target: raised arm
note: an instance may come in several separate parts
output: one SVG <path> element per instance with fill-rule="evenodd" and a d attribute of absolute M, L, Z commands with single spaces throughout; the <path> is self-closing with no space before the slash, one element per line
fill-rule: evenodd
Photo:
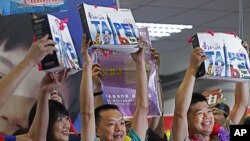
<path fill-rule="evenodd" d="M 55 73 L 49 73 L 44 76 L 39 88 L 38 93 L 38 98 L 36 106 L 36 110 L 34 119 L 28 133 L 23 135 L 17 136 L 17 141 L 42 141 L 46 140 L 48 124 L 49 120 L 49 106 L 48 100 L 49 102 L 49 96 L 54 89 L 66 78 L 68 72 L 66 69 L 64 72 L 56 75 L 53 74 Z"/>
<path fill-rule="evenodd" d="M 42 141 L 46 140 L 48 124 L 49 120 L 49 112 L 48 101 L 50 93 L 53 91 L 54 86 L 53 81 L 49 74 L 46 74 L 43 79 L 41 83 L 40 88 L 38 92 L 38 98 L 35 116 L 29 131 L 27 135 L 35 141 Z"/>
<path fill-rule="evenodd" d="M 135 131 L 142 141 L 145 141 L 146 131 L 148 127 L 147 119 L 148 111 L 148 87 L 147 82 L 148 84 L 145 66 L 145 57 L 144 48 L 141 48 L 136 54 L 132 54 L 132 57 L 135 62 L 136 66 L 136 109 L 133 115 L 132 124 L 132 129 Z"/>
<path fill-rule="evenodd" d="M 148 139 L 150 140 L 154 140 L 150 138 L 152 137 L 150 136 L 154 136 L 149 133 L 151 132 L 152 130 L 153 134 L 157 135 L 159 138 L 164 139 L 165 134 L 164 131 L 164 103 L 163 92 L 161 83 L 159 74 L 160 60 L 160 55 L 158 51 L 155 50 L 157 49 L 152 48 L 151 51 L 151 53 L 155 60 L 156 72 L 156 76 L 158 80 L 157 83 L 157 93 L 159 96 L 160 102 L 159 100 L 161 107 L 162 115 L 158 117 L 152 117 L 151 121 L 149 125 L 149 128 L 151 131 L 148 131 Z"/>
<path fill-rule="evenodd" d="M 249 103 L 249 86 L 248 82 L 244 82 L 246 83 L 236 83 L 235 92 L 235 103 L 232 110 L 230 112 L 229 117 L 233 124 L 239 124 L 241 120 L 244 115 Z M 248 54 L 249 54 L 249 46 L 247 42 L 245 41 L 243 42 L 242 43 L 243 47 L 245 48 Z"/>
<path fill-rule="evenodd" d="M 82 54 L 84 62 L 82 68 L 83 68 L 82 72 L 82 76 L 80 88 L 80 109 L 82 125 L 81 124 L 82 129 L 81 138 L 83 141 L 94 141 L 94 139 L 96 135 L 95 125 L 94 106 L 94 99 L 92 87 L 92 61 L 91 54 L 89 54 L 88 49 L 88 48 L 90 45 L 90 40 L 89 42 L 86 38 L 86 35 L 84 35 L 82 43 Z"/>
<path fill-rule="evenodd" d="M 230 112 L 229 117 L 232 122 L 234 122 L 231 124 L 240 124 L 240 122 L 245 113 L 246 110 L 248 106 L 249 100 L 249 86 L 248 82 L 244 82 L 246 83 L 237 83 L 235 89 L 235 103 L 231 111 Z"/>
<path fill-rule="evenodd" d="M 178 88 L 175 100 L 175 105 L 172 133 L 173 131 L 173 139 L 177 141 L 183 141 L 187 136 L 188 138 L 188 131 L 187 114 L 191 101 L 194 86 L 196 78 L 195 79 L 196 73 L 200 65 L 206 58 L 205 54 L 202 48 L 197 47 L 193 49 L 191 56 L 190 62 L 183 80 L 179 88 Z"/>
<path fill-rule="evenodd" d="M 92 70 L 92 77 L 93 81 L 94 95 L 94 102 L 95 108 L 100 106 L 104 104 L 103 93 L 101 81 L 99 77 L 100 77 L 102 73 L 101 72 L 100 64 L 96 63 L 94 65 L 93 63 Z"/>
<path fill-rule="evenodd" d="M 30 49 L 27 54 L 21 62 L 14 68 L 4 77 L 0 80 L 0 107 L 1 107 L 7 102 L 11 95 L 15 90 L 24 77 L 28 74 L 28 72 L 42 60 L 46 55 L 54 53 L 52 52 L 57 50 L 56 49 L 54 46 L 50 46 L 54 44 L 55 44 L 54 41 L 48 39 L 48 37 L 47 35 L 42 38 L 43 39 L 36 41 L 38 42 L 33 43 Z"/>
<path fill-rule="evenodd" d="M 243 40 L 242 45 L 246 50 L 248 54 L 249 57 L 250 55 L 250 48 L 247 42 L 245 40 L 244 42 Z"/>

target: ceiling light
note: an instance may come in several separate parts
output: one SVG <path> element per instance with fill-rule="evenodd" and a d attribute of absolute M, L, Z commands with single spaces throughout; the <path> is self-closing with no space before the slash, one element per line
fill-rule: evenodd
<path fill-rule="evenodd" d="M 191 29 L 194 27 L 191 25 L 186 25 L 170 24 L 166 24 L 150 23 L 136 23 L 136 26 L 139 28 L 144 27 L 148 27 L 148 29 L 151 40 L 157 40 L 162 37 L 166 37 L 171 35 L 171 33 L 179 33 L 182 31 L 180 30 L 187 29 Z"/>

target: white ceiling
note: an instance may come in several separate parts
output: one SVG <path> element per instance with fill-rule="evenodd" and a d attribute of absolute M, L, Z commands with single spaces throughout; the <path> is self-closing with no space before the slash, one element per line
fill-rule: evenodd
<path fill-rule="evenodd" d="M 161 55 L 161 67 L 160 72 L 162 79 L 166 82 L 162 85 L 172 85 L 174 90 L 178 86 L 181 80 L 187 66 L 192 47 L 187 43 L 187 39 L 189 38 L 197 32 L 202 32 L 212 28 L 213 31 L 224 32 L 232 32 L 239 33 L 239 5 L 238 0 L 120 0 L 119 2 L 120 8 L 127 8 L 131 9 L 134 16 L 136 22 L 147 22 L 152 23 L 152 22 L 172 24 L 190 24 L 194 26 L 194 28 L 190 30 L 185 30 L 181 33 L 175 34 L 170 37 L 165 37 L 160 40 L 153 43 L 153 47 L 159 51 Z M 244 40 L 247 40 L 250 44 L 250 0 L 243 0 L 244 6 Z"/>
<path fill-rule="evenodd" d="M 174 24 L 190 24 L 194 26 L 194 28 L 190 30 L 184 30 L 183 32 L 173 35 L 170 37 L 163 38 L 159 41 L 153 43 L 153 47 L 155 48 L 163 54 L 171 53 L 171 60 L 179 59 L 179 61 L 182 61 L 180 57 L 185 54 L 180 53 L 184 51 L 189 51 L 188 47 L 191 46 L 187 43 L 187 39 L 189 38 L 197 32 L 207 31 L 208 29 L 212 29 L 213 31 L 226 32 L 234 32 L 238 33 L 239 29 L 239 11 L 238 0 L 119 0 L 120 8 L 127 8 L 132 9 L 133 14 L 136 22 L 150 22 Z M 244 10 L 245 14 L 244 21 L 248 21 L 248 26 L 250 26 L 250 4 L 249 0 L 244 0 Z M 172 74 L 174 72 L 169 72 L 166 70 L 160 72 L 164 75 Z M 165 56 L 162 59 L 163 64 L 166 61 Z M 187 58 L 183 60 L 184 62 Z"/>

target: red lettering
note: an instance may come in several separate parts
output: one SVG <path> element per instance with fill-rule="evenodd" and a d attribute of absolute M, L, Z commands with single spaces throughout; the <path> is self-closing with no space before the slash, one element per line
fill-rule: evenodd
<path fill-rule="evenodd" d="M 240 74 L 238 70 L 233 68 L 233 65 L 230 65 L 231 77 L 234 78 L 240 78 Z"/>
<path fill-rule="evenodd" d="M 118 38 L 121 44 L 129 44 L 129 42 L 126 38 L 122 37 L 119 35 Z"/>

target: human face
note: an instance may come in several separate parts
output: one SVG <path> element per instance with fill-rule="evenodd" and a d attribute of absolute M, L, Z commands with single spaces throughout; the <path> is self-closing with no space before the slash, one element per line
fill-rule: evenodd
<path fill-rule="evenodd" d="M 201 102 L 198 102 L 190 106 L 190 110 L 188 114 L 188 122 L 189 132 L 193 134 L 201 134 L 203 137 L 208 136 L 210 135 L 213 129 L 214 122 L 214 118 L 213 115 L 212 110 L 205 101 Z"/>
<path fill-rule="evenodd" d="M 122 115 L 119 111 L 115 110 L 108 110 L 100 113 L 101 115 L 100 123 L 97 126 L 97 134 L 100 138 L 103 141 L 124 141 L 125 135 L 126 137 L 126 132 L 125 121 Z"/>
<path fill-rule="evenodd" d="M 29 112 L 35 101 L 37 96 L 37 91 L 39 87 L 40 82 L 44 73 L 42 72 L 38 72 L 37 67 L 34 67 L 29 73 L 21 82 L 18 86 L 9 100 L 4 106 L 0 108 L 0 134 L 6 135 L 7 134 L 9 135 L 15 132 L 17 129 L 28 126 L 28 120 L 27 122 Z M 0 45 L 0 78 L 4 77 L 7 73 L 11 71 L 23 58 L 25 55 L 27 51 L 22 49 L 22 47 L 19 47 L 10 51 L 3 51 L 3 45 Z"/>
<path fill-rule="evenodd" d="M 69 139 L 69 132 L 70 126 L 69 117 L 67 116 L 59 116 L 56 121 L 52 127 L 52 132 L 53 140 L 56 141 L 68 141 Z"/>
<path fill-rule="evenodd" d="M 213 112 L 215 123 L 220 124 L 218 125 L 223 125 L 224 124 L 226 119 L 224 115 L 224 112 L 222 110 L 215 108 L 213 108 Z"/>

